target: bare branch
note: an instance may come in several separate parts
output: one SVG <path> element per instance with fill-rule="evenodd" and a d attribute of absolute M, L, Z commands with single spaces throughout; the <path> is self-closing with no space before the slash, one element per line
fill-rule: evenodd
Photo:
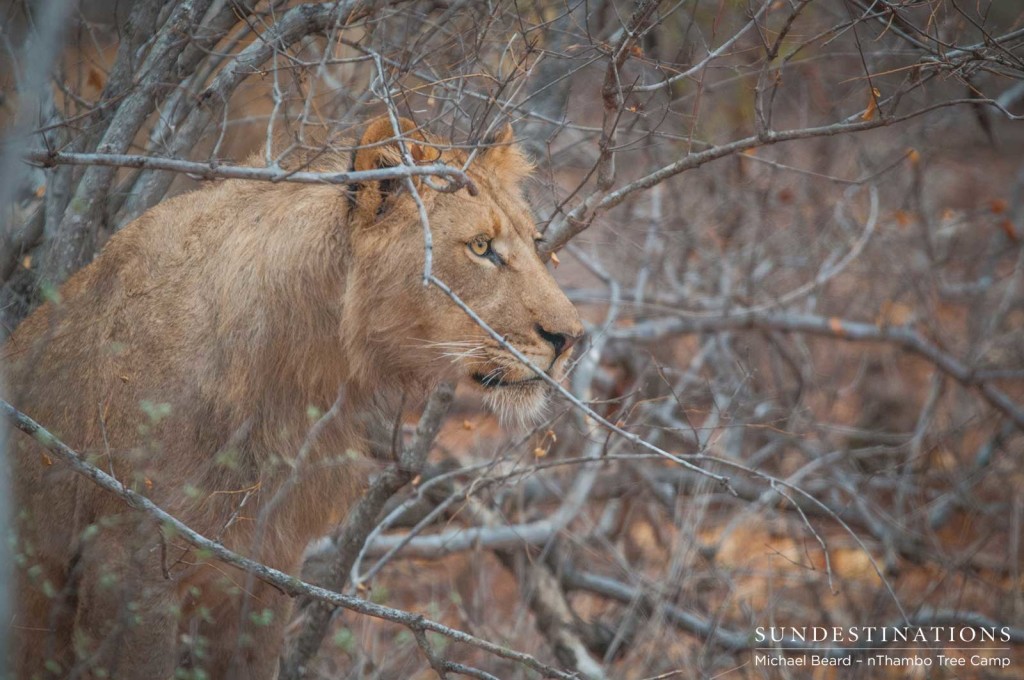
<path fill-rule="evenodd" d="M 464 187 L 474 196 L 478 191 L 472 180 L 461 169 L 440 164 L 396 166 L 363 171 L 325 172 L 290 171 L 277 168 L 263 168 L 220 164 L 212 161 L 207 163 L 140 155 L 52 152 L 39 150 L 26 152 L 24 158 L 46 167 L 64 164 L 72 165 L 141 168 L 187 174 L 196 178 L 205 180 L 226 179 L 313 184 L 331 184 L 346 185 L 359 182 L 406 178 L 414 176 L 437 176 L 449 179 L 449 186 L 444 190 L 451 191 Z"/>
<path fill-rule="evenodd" d="M 626 603 L 642 602 L 645 609 L 650 612 L 658 612 L 679 629 L 695 635 L 708 642 L 730 650 L 755 650 L 755 644 L 749 632 L 732 630 L 720 626 L 716 621 L 702 619 L 675 605 L 667 603 L 655 593 L 647 594 L 638 589 L 610 578 L 565 565 L 560 568 L 561 578 L 568 588 L 591 592 Z M 1007 630 L 1012 644 L 1024 644 L 1024 629 L 1008 626 L 977 613 L 953 611 L 929 611 L 925 610 L 912 615 L 907 622 L 901 621 L 882 624 L 879 629 L 925 628 L 942 625 L 963 625 Z M 845 658 L 866 653 L 863 648 L 873 644 L 865 641 L 858 645 L 848 647 L 824 646 L 809 646 L 806 640 L 788 638 L 780 642 L 774 642 L 764 647 L 803 652 L 815 652 L 833 658 Z"/>
<path fill-rule="evenodd" d="M 799 314 L 740 314 L 689 318 L 659 319 L 644 322 L 631 327 L 612 331 L 613 338 L 652 341 L 671 335 L 729 330 L 767 328 L 780 331 L 806 333 L 850 341 L 884 342 L 899 346 L 931 362 L 944 372 L 965 386 L 975 389 L 995 408 L 1011 419 L 1020 429 L 1024 429 L 1024 410 L 990 381 L 978 378 L 975 371 L 910 328 L 905 327 L 881 326 L 836 318 Z"/>
<path fill-rule="evenodd" d="M 608 193 L 598 192 L 591 195 L 563 218 L 552 222 L 545 234 L 544 250 L 549 253 L 557 251 L 571 239 L 589 226 L 595 213 L 616 207 L 633 194 L 650 188 L 665 180 L 713 161 L 752 149 L 788 141 L 818 138 L 867 131 L 917 118 L 933 111 L 954 106 L 969 104 L 981 104 L 995 107 L 1009 117 L 1017 119 L 994 100 L 988 99 L 956 99 L 933 104 L 906 114 L 890 117 L 881 116 L 854 122 L 842 122 L 824 126 L 778 131 L 767 130 L 763 132 L 687 155 L 682 159 L 657 170 Z"/>

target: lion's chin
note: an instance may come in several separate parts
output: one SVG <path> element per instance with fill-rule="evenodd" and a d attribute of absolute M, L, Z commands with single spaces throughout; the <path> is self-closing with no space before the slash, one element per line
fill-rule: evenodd
<path fill-rule="evenodd" d="M 548 401 L 548 389 L 546 384 L 538 380 L 534 380 L 523 383 L 490 387 L 484 387 L 484 398 L 487 408 L 498 416 L 500 422 L 503 427 L 516 430 L 528 429 L 534 426 L 543 419 L 546 413 Z"/>

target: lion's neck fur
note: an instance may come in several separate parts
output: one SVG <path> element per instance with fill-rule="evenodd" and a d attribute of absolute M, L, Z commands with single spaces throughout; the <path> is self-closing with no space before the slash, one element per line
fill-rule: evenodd
<path fill-rule="evenodd" d="M 273 186 L 262 185 L 231 191 L 254 223 L 239 223 L 232 214 L 216 214 L 209 224 L 195 223 L 190 229 L 202 243 L 198 266 L 183 275 L 191 277 L 205 322 L 194 327 L 196 345 L 219 348 L 220 356 L 208 357 L 210 374 L 221 381 L 214 390 L 222 398 L 243 408 L 255 398 L 274 399 L 283 394 L 307 407 L 327 408 L 343 387 L 349 404 L 367 405 L 383 387 L 401 388 L 387 371 L 382 370 L 380 353 L 371 340 L 381 322 L 379 314 L 349 290 L 354 277 L 346 217 L 348 206 L 343 188 L 301 185 Z M 223 199 L 211 196 L 210 201 L 223 206 Z"/>

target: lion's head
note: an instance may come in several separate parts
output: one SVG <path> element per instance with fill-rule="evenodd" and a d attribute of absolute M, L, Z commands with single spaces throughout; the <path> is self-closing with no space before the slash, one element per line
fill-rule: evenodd
<path fill-rule="evenodd" d="M 345 322 L 350 329 L 366 329 L 360 340 L 376 365 L 373 373 L 385 372 L 405 382 L 467 376 L 483 390 L 489 406 L 505 420 L 521 424 L 537 419 L 546 402 L 549 387 L 435 286 L 423 286 L 425 239 L 418 205 L 403 180 L 363 183 L 353 187 L 348 230 L 353 261 L 346 284 Z M 427 211 L 432 235 L 432 273 L 479 315 L 482 320 L 555 380 L 561 379 L 572 348 L 583 332 L 578 314 L 550 274 L 537 249 L 542 240 L 519 187 L 532 166 L 513 145 L 511 128 L 505 127 L 471 163 L 468 173 L 480 191 L 475 196 L 464 190 L 446 194 L 430 189 L 426 182 L 416 180 L 417 191 Z M 368 126 L 352 164 L 357 171 L 398 165 L 401 157 L 391 124 L 384 118 Z M 413 158 L 463 167 L 468 154 L 416 131 L 410 120 L 400 122 Z"/>

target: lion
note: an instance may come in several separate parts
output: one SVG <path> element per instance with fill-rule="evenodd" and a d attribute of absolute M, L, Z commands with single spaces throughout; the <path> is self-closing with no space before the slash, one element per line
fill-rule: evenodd
<path fill-rule="evenodd" d="M 468 378 L 512 421 L 530 421 L 543 411 L 549 389 L 535 370 L 519 361 L 436 286 L 423 286 L 425 241 L 416 198 L 401 179 L 339 185 L 225 181 L 164 201 L 114 235 L 94 261 L 75 275 L 13 333 L 3 351 L 8 367 L 7 399 L 94 463 L 203 534 L 273 567 L 295 575 L 308 542 L 328 532 L 360 495 L 368 476 L 367 425 L 392 395 L 422 395 L 441 380 Z M 187 546 L 170 531 L 53 461 L 23 435 L 10 439 L 18 544 L 13 656 L 16 676 L 169 678 L 182 663 L 213 678 L 273 678 L 291 603 L 282 592 Z M 432 232 L 432 271 L 491 327 L 554 380 L 562 378 L 571 349 L 583 332 L 580 319 L 537 252 L 540 239 L 519 186 L 532 169 L 506 127 L 467 169 L 479 193 L 435 191 L 427 181 L 415 180 Z M 355 154 L 324 154 L 308 169 L 332 172 L 390 167 L 401 163 L 402 151 L 389 120 L 369 123 Z M 467 154 L 421 132 L 404 118 L 400 124 L 413 156 L 462 167 Z"/>

